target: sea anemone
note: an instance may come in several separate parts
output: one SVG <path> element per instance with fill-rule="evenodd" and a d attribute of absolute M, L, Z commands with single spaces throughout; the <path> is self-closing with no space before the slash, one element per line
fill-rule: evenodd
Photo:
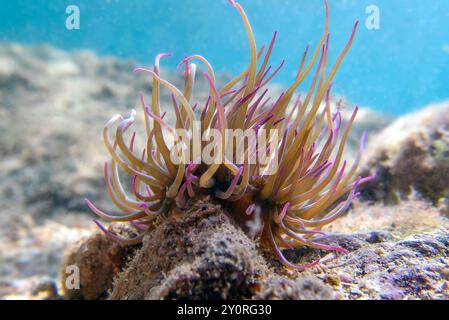
<path fill-rule="evenodd" d="M 105 163 L 104 174 L 107 190 L 113 202 L 123 213 L 111 214 L 98 209 L 91 201 L 86 200 L 90 209 L 103 219 L 110 221 L 130 222 L 141 234 L 135 238 L 127 239 L 115 235 L 96 220 L 97 225 L 109 236 L 125 244 L 138 243 L 154 226 L 155 218 L 183 207 L 200 195 L 206 194 L 222 204 L 228 213 L 250 236 L 260 239 L 260 244 L 273 252 L 284 265 L 301 270 L 316 264 L 318 260 L 306 265 L 297 265 L 287 260 L 281 250 L 302 246 L 344 252 L 342 248 L 321 243 L 317 240 L 323 233 L 320 229 L 345 213 L 354 198 L 358 196 L 357 187 L 371 178 L 356 177 L 356 173 L 366 136 L 361 137 L 359 154 L 350 167 L 342 158 L 349 131 L 357 112 L 357 106 L 344 129 L 340 110 L 332 111 L 330 104 L 331 84 L 335 74 L 353 41 L 357 27 L 356 22 L 349 40 L 333 67 L 328 71 L 329 32 L 329 17 L 327 1 L 325 1 L 326 19 L 324 32 L 316 48 L 308 59 L 309 47 L 304 51 L 294 83 L 276 99 L 267 98 L 267 85 L 283 66 L 284 60 L 275 70 L 268 64 L 276 38 L 275 33 L 267 50 L 257 48 L 252 30 L 243 8 L 235 0 L 228 0 L 240 14 L 248 36 L 250 51 L 250 64 L 242 73 L 219 89 L 212 66 L 204 57 L 195 54 L 181 61 L 185 83 L 182 91 L 160 76 L 160 60 L 170 54 L 159 54 L 152 69 L 137 68 L 135 72 L 147 74 L 152 78 L 152 96 L 151 103 L 140 93 L 145 126 L 145 146 L 139 154 L 135 150 L 136 132 L 131 133 L 130 142 L 125 142 L 125 136 L 135 121 L 135 110 L 128 119 L 116 114 L 103 128 L 103 140 L 111 158 Z M 195 112 L 198 104 L 192 105 L 191 99 L 197 67 L 191 60 L 197 60 L 206 66 L 204 75 L 209 87 L 209 95 L 200 114 Z M 172 128 L 164 119 L 160 104 L 161 86 L 169 90 L 176 121 Z M 194 137 L 210 136 L 212 132 L 218 132 L 219 143 L 215 145 L 212 162 L 196 157 L 200 149 L 206 147 L 206 142 Z M 294 93 L 312 71 L 313 75 L 309 90 L 303 96 Z M 239 140 L 225 133 L 238 131 L 255 133 L 256 139 L 252 141 L 247 137 Z M 120 180 L 119 169 L 129 176 L 129 196 Z M 240 156 L 241 162 L 228 156 L 228 150 Z M 174 154 L 179 154 L 182 161 L 174 161 Z M 188 133 L 181 138 L 181 131 Z M 115 129 L 115 137 L 110 138 Z"/>

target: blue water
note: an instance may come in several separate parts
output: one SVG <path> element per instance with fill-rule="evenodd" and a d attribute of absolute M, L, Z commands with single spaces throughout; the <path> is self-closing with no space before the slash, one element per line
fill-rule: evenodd
<path fill-rule="evenodd" d="M 45 0 L 1 0 L 0 13 L 0 40 L 28 43 L 48 43 L 67 50 L 83 48 L 91 49 L 102 55 L 112 55 L 134 59 L 145 65 L 151 65 L 155 54 L 162 52 L 171 52 L 176 56 L 165 62 L 173 66 L 186 54 L 198 53 L 207 57 L 218 71 L 238 72 L 248 63 L 248 50 L 245 33 L 238 15 L 226 0 Z M 354 44 L 335 80 L 334 91 L 343 94 L 349 101 L 393 114 L 401 114 L 434 102 L 449 98 L 449 0 L 329 0 L 331 12 L 331 47 L 330 60 L 334 61 L 349 36 L 354 22 L 359 19 L 361 24 Z M 320 38 L 324 20 L 323 2 L 318 0 L 240 0 L 250 18 L 259 45 L 269 41 L 274 30 L 279 32 L 278 42 L 272 59 L 274 66 L 284 58 L 288 61 L 282 73 L 276 78 L 277 82 L 288 84 L 292 79 L 303 50 L 308 43 L 315 44 Z M 71 4 L 79 5 L 81 15 L 81 29 L 68 31 L 65 27 L 65 8 Z M 365 8 L 372 3 L 380 8 L 380 30 L 368 30 L 365 26 Z"/>

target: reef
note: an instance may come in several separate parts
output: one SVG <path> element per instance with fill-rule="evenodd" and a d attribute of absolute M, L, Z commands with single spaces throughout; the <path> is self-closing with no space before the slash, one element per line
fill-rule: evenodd
<path fill-rule="evenodd" d="M 83 202 L 85 195 L 108 207 L 108 196 L 102 187 L 101 169 L 105 153 L 92 145 L 101 143 L 98 133 L 111 113 L 126 112 L 127 106 L 139 103 L 134 92 L 151 89 L 146 81 L 129 73 L 137 64 L 108 57 L 99 57 L 89 52 L 67 53 L 48 46 L 24 46 L 16 44 L 2 44 L 0 48 L 0 148 L 2 152 L 0 175 L 0 299 L 112 299 L 138 298 L 155 299 L 213 297 L 237 297 L 253 299 L 448 299 L 449 287 L 448 254 L 448 221 L 445 212 L 443 187 L 429 193 L 419 185 L 431 186 L 424 178 L 413 184 L 414 193 L 404 186 L 404 193 L 390 201 L 381 194 L 396 195 L 396 185 L 410 185 L 408 176 L 379 174 L 379 179 L 362 192 L 362 199 L 355 202 L 347 214 L 323 230 L 332 234 L 322 241 L 345 248 L 350 254 L 343 255 L 300 248 L 286 255 L 298 264 L 314 260 L 319 254 L 322 258 L 320 265 L 303 272 L 288 271 L 242 232 L 217 204 L 208 204 L 206 211 L 196 205 L 196 213 L 188 217 L 173 216 L 161 222 L 154 231 L 146 236 L 141 246 L 130 248 L 119 246 L 95 228 Z M 427 158 L 439 157 L 429 163 L 444 164 L 444 140 L 426 134 L 446 128 L 444 118 L 447 103 L 422 108 L 418 113 L 397 118 L 396 123 L 406 123 L 397 132 L 390 128 L 385 144 L 406 132 L 425 132 L 411 137 L 424 139 L 428 148 L 421 148 Z M 369 174 L 379 167 L 378 163 L 381 138 L 377 134 L 391 121 L 371 110 L 362 107 L 349 138 L 348 154 L 358 149 L 358 136 L 366 129 L 371 130 L 364 159 L 373 164 Z M 65 266 L 75 258 L 85 272 L 81 292 L 69 292 L 63 285 Z M 186 242 L 170 244 L 161 240 L 160 246 L 153 241 L 173 231 Z M 408 147 L 408 142 L 400 138 L 388 154 L 390 160 Z M 200 78 L 197 82 L 198 95 L 206 96 L 208 84 Z M 184 79 L 164 69 L 171 82 L 182 85 Z M 124 279 L 146 283 L 141 289 L 126 285 Z M 100 282 L 89 275 L 98 270 L 107 270 Z M 380 184 L 389 191 L 372 197 Z M 131 274 L 139 265 L 145 277 Z M 229 80 L 229 76 L 216 74 L 223 84 Z M 111 230 L 120 234 L 122 225 L 112 225 Z M 47 117 L 59 109 L 64 116 Z M 155 264 L 165 271 L 157 275 Z M 350 116 L 343 109 L 343 122 Z M 169 260 L 158 254 L 165 251 Z M 370 168 L 364 163 L 361 170 Z M 231 283 L 237 290 L 229 290 Z"/>
<path fill-rule="evenodd" d="M 348 250 L 349 254 L 345 255 L 330 253 L 324 256 L 319 265 L 302 272 L 288 270 L 251 240 L 229 217 L 219 204 L 212 204 L 208 198 L 195 201 L 189 210 L 162 220 L 152 232 L 145 236 L 142 246 L 129 256 L 130 261 L 116 271 L 107 284 L 92 278 L 86 278 L 81 288 L 102 285 L 111 288 L 108 295 L 86 296 L 76 298 L 112 299 L 308 299 L 449 299 L 449 232 L 449 220 L 441 216 L 437 208 L 419 200 L 407 200 L 394 207 L 379 205 L 370 206 L 360 203 L 334 227 L 334 233 L 319 240 L 330 245 L 338 245 Z M 81 266 L 95 272 L 113 269 L 112 258 L 103 259 L 104 253 L 97 245 L 100 237 L 109 242 L 105 235 L 95 234 L 74 251 L 84 262 L 89 262 L 88 257 L 96 252 L 97 257 L 91 265 Z M 323 252 L 303 248 L 286 253 L 288 258 L 298 263 L 310 261 Z"/>
<path fill-rule="evenodd" d="M 449 193 L 449 102 L 441 102 L 400 118 L 372 138 L 360 172 L 376 174 L 378 178 L 363 187 L 363 198 L 370 200 L 383 201 L 389 203 L 394 203 L 401 199 L 407 198 L 411 193 L 416 192 L 422 197 L 439 206 L 444 210 L 447 206 L 447 199 Z"/>
<path fill-rule="evenodd" d="M 83 279 L 81 283 L 82 292 L 87 288 L 100 286 L 110 287 L 108 299 L 268 299 L 332 299 L 332 290 L 317 278 L 310 276 L 296 280 L 278 276 L 272 269 L 253 241 L 232 221 L 219 204 L 215 204 L 207 197 L 195 201 L 189 209 L 161 220 L 156 228 L 144 238 L 141 248 L 130 255 L 130 262 L 115 271 L 115 279 L 108 277 L 109 283 L 88 277 Z M 96 234 L 73 250 L 71 256 L 78 256 L 81 262 L 81 268 L 90 269 L 89 274 L 111 274 L 103 270 L 114 270 L 116 258 L 108 254 L 112 250 L 106 250 L 108 256 L 105 260 L 104 255 L 95 257 L 94 253 L 106 251 L 98 246 L 99 241 L 108 241 L 106 237 Z M 100 299 L 105 297 L 103 290 L 96 290 L 97 295 L 90 295 L 95 291 L 89 290 L 88 294 L 77 296 L 67 295 L 66 298 Z M 75 263 L 70 257 L 64 264 L 69 265 Z"/>

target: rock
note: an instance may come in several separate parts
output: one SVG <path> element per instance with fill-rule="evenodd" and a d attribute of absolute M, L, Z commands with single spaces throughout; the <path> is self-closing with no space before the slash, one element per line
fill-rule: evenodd
<path fill-rule="evenodd" d="M 106 237 L 98 231 L 90 237 L 74 246 L 68 253 L 61 270 L 61 286 L 63 294 L 66 299 L 84 299 L 88 300 L 97 299 L 103 299 L 108 296 L 109 291 L 112 287 L 113 279 L 125 266 L 128 261 L 133 255 L 135 251 L 141 245 L 126 246 L 122 246 L 117 242 Z M 119 236 L 131 237 L 135 236 L 134 231 L 125 225 L 120 224 L 110 225 L 110 230 Z M 72 283 L 72 275 L 79 276 L 79 287 L 74 283 L 75 286 L 68 286 L 67 282 Z M 76 275 L 73 271 L 73 267 L 77 267 Z"/>
<path fill-rule="evenodd" d="M 270 252 L 264 252 L 236 226 L 224 209 L 206 197 L 191 204 L 190 209 L 179 212 L 173 212 L 157 221 L 155 228 L 144 238 L 142 248 L 130 257 L 130 261 L 115 278 L 108 299 L 448 299 L 449 295 L 446 285 L 449 278 L 449 222 L 447 218 L 433 219 L 433 223 L 422 226 L 411 223 L 404 229 L 391 226 L 396 213 L 404 215 L 412 208 L 429 208 L 417 202 L 404 203 L 394 209 L 384 210 L 383 206 L 369 206 L 359 203 L 350 214 L 354 215 L 364 213 L 368 216 L 376 214 L 372 219 L 364 219 L 365 225 L 358 224 L 359 232 L 348 233 L 344 225 L 354 220 L 351 216 L 343 217 L 339 226 L 344 233 L 334 233 L 316 240 L 324 243 L 341 246 L 350 252 L 346 255 L 302 247 L 294 250 L 285 250 L 284 254 L 292 261 L 300 263 L 322 257 L 319 265 L 303 272 L 287 270 L 275 260 Z M 368 229 L 374 219 L 384 228 L 377 230 Z M 93 255 L 97 249 L 93 247 L 88 250 Z M 438 215 L 438 210 L 434 207 L 434 214 Z M 102 257 L 98 262 L 108 261 Z M 97 265 L 98 270 L 104 268 Z"/>
<path fill-rule="evenodd" d="M 74 248 L 66 261 L 66 265 L 76 264 L 80 267 L 81 283 L 80 290 L 63 290 L 67 299 L 158 299 L 335 299 L 333 290 L 318 278 L 308 273 L 293 279 L 281 273 L 275 273 L 273 268 L 260 252 L 256 245 L 240 228 L 236 226 L 219 204 L 211 202 L 209 196 L 193 203 L 188 210 L 180 212 L 172 212 L 169 216 L 160 218 L 153 230 L 144 237 L 142 247 L 136 251 L 129 252 L 119 249 L 102 235 L 97 234 L 82 242 Z M 124 263 L 125 257 L 129 257 L 129 263 Z M 117 265 L 116 261 L 122 262 Z"/>
<path fill-rule="evenodd" d="M 329 278 L 329 274 L 344 274 L 345 283 L 334 285 L 334 289 L 338 291 L 343 299 L 415 299 L 449 299 L 449 292 L 445 287 L 448 276 L 449 231 L 445 230 L 412 235 L 403 240 L 392 240 L 375 243 L 364 242 L 359 249 L 352 251 L 347 255 L 339 255 L 332 259 L 322 262 L 322 270 L 316 269 L 312 273 L 319 277 Z"/>
<path fill-rule="evenodd" d="M 335 299 L 335 295 L 333 290 L 319 279 L 313 276 L 308 276 L 302 277 L 296 280 L 289 279 L 285 277 L 271 277 L 262 282 L 262 286 L 259 293 L 257 293 L 254 299 L 270 300 L 328 300 Z"/>
<path fill-rule="evenodd" d="M 391 203 L 397 203 L 398 198 L 405 198 L 414 190 L 426 199 L 430 200 L 435 204 L 442 198 L 448 198 L 449 192 L 449 101 L 438 104 L 432 105 L 412 114 L 402 117 L 371 139 L 364 157 L 366 160 L 360 171 L 363 176 L 372 173 L 377 174 L 377 179 L 363 188 L 363 198 L 373 200 L 381 200 Z"/>
<path fill-rule="evenodd" d="M 292 261 L 310 260 L 322 256 L 321 262 L 316 268 L 306 271 L 332 287 L 336 298 L 345 299 L 447 299 L 449 295 L 446 285 L 449 274 L 449 219 L 441 215 L 438 209 L 429 203 L 418 200 L 407 200 L 392 206 L 377 204 L 370 205 L 363 202 L 356 202 L 350 212 L 336 221 L 325 229 L 330 234 L 319 239 L 320 242 L 341 246 L 350 252 L 346 255 L 331 253 L 303 248 L 284 252 Z M 297 274 L 289 277 L 294 279 Z"/>
<path fill-rule="evenodd" d="M 119 275 L 115 281 L 110 299 L 238 299 L 251 298 L 259 279 L 268 273 L 268 267 L 257 251 L 254 243 L 239 228 L 234 225 L 218 204 L 211 203 L 208 198 L 193 203 L 189 210 L 168 216 L 149 234 L 144 239 L 142 248 L 136 255 L 124 272 Z"/>

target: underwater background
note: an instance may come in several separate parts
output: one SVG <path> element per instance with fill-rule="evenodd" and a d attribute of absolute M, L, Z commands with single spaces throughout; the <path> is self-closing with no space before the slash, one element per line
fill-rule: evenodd
<path fill-rule="evenodd" d="M 20 0 L 16 1 L 2 1 L 0 13 L 0 41 L 30 44 L 47 43 L 65 50 L 90 49 L 101 55 L 110 55 L 136 60 L 146 66 L 152 65 L 154 55 L 160 52 L 172 52 L 174 56 L 163 63 L 174 66 L 186 55 L 200 54 L 206 57 L 218 71 L 225 71 L 235 74 L 244 68 L 248 61 L 248 50 L 245 31 L 240 27 L 239 18 L 225 0 L 160 0 L 80 0 L 74 1 Z M 349 36 L 354 22 L 360 19 L 360 26 L 354 43 L 334 82 L 334 92 L 341 94 L 353 103 L 371 107 L 378 111 L 398 115 L 449 97 L 449 1 L 443 0 L 424 1 L 419 0 L 330 0 L 331 22 L 331 44 L 330 61 L 334 61 Z M 259 46 L 268 43 L 274 31 L 278 31 L 278 37 L 272 60 L 275 64 L 286 58 L 286 65 L 274 81 L 287 85 L 293 78 L 302 53 L 307 44 L 315 45 L 321 34 L 324 22 L 324 2 L 317 0 L 248 0 L 242 2 L 250 18 Z M 71 4 L 80 8 L 80 30 L 69 30 L 65 27 L 66 9 Z M 372 29 L 366 28 L 366 21 L 372 12 L 368 10 L 374 5 L 378 8 L 379 28 Z"/>
<path fill-rule="evenodd" d="M 292 262 L 303 264 L 322 258 L 320 264 L 304 273 L 285 271 L 277 260 L 260 253 L 259 244 L 232 223 L 228 213 L 206 200 L 197 201 L 188 213 L 171 215 L 145 237 L 144 245 L 124 246 L 106 237 L 92 220 L 96 217 L 85 200 L 112 214 L 120 212 L 111 199 L 110 179 L 104 179 L 105 160 L 110 159 L 101 134 L 106 122 L 117 113 L 127 118 L 135 107 L 138 112 L 135 137 L 130 135 L 130 150 L 136 135 L 136 148 L 145 142 L 139 92 L 149 101 L 154 93 L 151 75 L 132 73 L 135 67 L 152 68 L 157 53 L 173 53 L 162 61 L 161 76 L 179 89 L 185 88 L 185 80 L 177 64 L 187 55 L 199 54 L 211 61 L 219 87 L 248 67 L 250 53 L 246 31 L 237 10 L 226 0 L 0 0 L 0 299 L 104 299 L 108 298 L 161 299 L 449 299 L 449 0 L 329 0 L 330 38 L 327 75 L 347 43 L 355 23 L 359 21 L 356 36 L 334 79 L 329 104 L 346 129 L 357 104 L 360 108 L 342 150 L 342 167 L 360 160 L 356 176 L 377 178 L 349 193 L 356 198 L 338 219 L 318 232 L 321 242 L 347 250 L 346 254 L 302 247 L 284 251 Z M 279 32 L 269 63 L 275 70 L 284 58 L 286 64 L 267 86 L 269 97 L 275 101 L 294 79 L 306 45 L 315 50 L 322 36 L 325 20 L 324 0 L 238 0 L 247 14 L 259 48 L 268 45 L 274 32 Z M 199 62 L 192 100 L 199 103 L 195 113 L 198 118 L 210 91 L 209 82 L 201 75 L 205 64 Z M 167 112 L 164 121 L 173 124 L 176 119 L 168 89 L 162 88 L 160 98 L 161 109 Z M 67 266 L 81 267 L 81 290 L 67 287 Z M 133 237 L 135 231 L 125 224 L 109 225 L 117 235 Z M 123 178 L 125 191 L 133 192 L 133 179 L 122 171 L 113 177 Z M 307 93 L 317 63 L 295 93 Z M 79 9 L 79 30 L 70 18 Z M 317 210 L 319 220 L 332 211 Z M 259 213 L 271 215 L 269 206 Z M 115 282 L 124 273 L 123 281 Z"/>

